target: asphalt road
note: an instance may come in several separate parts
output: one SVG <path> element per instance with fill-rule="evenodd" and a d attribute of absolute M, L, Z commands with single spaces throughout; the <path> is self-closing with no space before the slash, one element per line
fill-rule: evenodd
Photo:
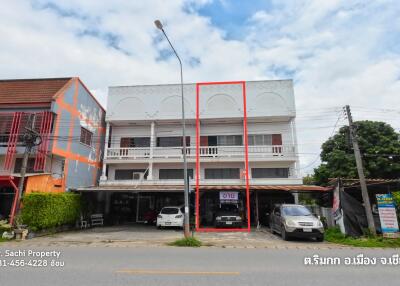
<path fill-rule="evenodd" d="M 0 266 L 0 285 L 36 285 L 40 286 L 53 285 L 142 285 L 186 285 L 275 285 L 349 285 L 353 286 L 362 285 L 399 285 L 400 277 L 400 265 L 394 266 L 347 266 L 343 265 L 319 266 L 304 266 L 304 258 L 316 254 L 322 256 L 343 257 L 353 257 L 361 253 L 369 257 L 387 257 L 400 252 L 400 250 L 356 249 L 309 250 L 301 249 L 256 249 L 190 248 L 160 247 L 154 248 L 79 247 L 55 248 L 35 248 L 30 250 L 39 251 L 61 251 L 60 258 L 47 257 L 46 261 L 50 264 L 53 259 L 66 264 L 62 267 L 45 267 L 19 266 L 15 263 L 17 259 L 23 259 L 25 263 L 34 262 L 38 257 L 27 257 L 29 249 L 25 249 L 25 257 L 6 257 L 6 250 L 20 250 L 15 248 L 10 249 L 0 245 L 0 260 L 10 262 L 14 260 L 13 265 Z"/>

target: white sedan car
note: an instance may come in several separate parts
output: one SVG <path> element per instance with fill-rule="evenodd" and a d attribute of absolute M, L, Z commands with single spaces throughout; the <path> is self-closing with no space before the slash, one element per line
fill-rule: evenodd
<path fill-rule="evenodd" d="M 170 207 L 163 207 L 157 217 L 157 221 L 156 224 L 158 228 L 165 227 L 183 227 L 184 223 L 184 213 L 183 208 L 172 206 L 168 206 Z"/>

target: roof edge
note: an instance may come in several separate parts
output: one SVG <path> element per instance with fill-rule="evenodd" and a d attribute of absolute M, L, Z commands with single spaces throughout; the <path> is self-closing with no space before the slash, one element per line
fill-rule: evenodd
<path fill-rule="evenodd" d="M 27 78 L 9 79 L 0 79 L 0 82 L 20 81 L 38 81 L 61 80 L 69 80 L 73 78 L 74 77 L 56 77 L 54 78 Z"/>
<path fill-rule="evenodd" d="M 114 88 L 135 87 L 142 87 L 161 86 L 171 86 L 180 85 L 180 83 L 168 83 L 164 84 L 148 84 L 128 85 L 122 85 L 110 86 L 108 87 L 109 89 Z M 293 79 L 279 79 L 277 80 L 242 80 L 242 82 L 249 83 L 269 82 L 293 82 Z M 201 81 L 203 82 L 191 82 L 185 83 L 182 85 L 193 85 L 205 83 L 205 82 Z M 233 80 L 234 81 L 226 81 L 226 84 L 230 84 L 232 82 L 239 82 L 241 81 L 237 81 Z M 215 81 L 215 83 L 219 83 L 219 84 L 224 82 L 217 81 Z M 214 83 L 214 82 L 206 82 L 209 83 Z"/>

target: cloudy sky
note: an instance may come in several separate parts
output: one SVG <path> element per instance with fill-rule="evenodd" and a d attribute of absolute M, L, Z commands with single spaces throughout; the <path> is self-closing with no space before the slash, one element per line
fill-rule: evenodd
<path fill-rule="evenodd" d="M 0 12 L 0 78 L 22 78 L 79 76 L 93 92 L 102 104 L 106 105 L 107 86 L 118 85 L 175 83 L 179 80 L 177 63 L 152 21 L 161 19 L 184 62 L 185 82 L 236 80 L 293 79 L 298 113 L 297 121 L 301 170 L 304 175 L 319 164 L 318 156 L 321 143 L 346 122 L 341 107 L 347 103 L 351 106 L 355 120 L 366 119 L 387 121 L 400 131 L 400 5 L 398 0 L 355 1 L 351 0 L 300 0 L 296 1 L 262 0 L 243 1 L 239 0 L 116 0 L 110 1 L 88 0 L 61 0 L 53 1 L 31 0 L 3 0 Z"/>

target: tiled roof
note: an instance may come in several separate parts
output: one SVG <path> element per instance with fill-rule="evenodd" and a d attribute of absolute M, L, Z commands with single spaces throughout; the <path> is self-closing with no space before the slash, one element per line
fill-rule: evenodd
<path fill-rule="evenodd" d="M 46 78 L 42 79 L 20 79 L 0 80 L 0 104 L 10 104 L 51 103 L 53 96 L 72 78 Z"/>

